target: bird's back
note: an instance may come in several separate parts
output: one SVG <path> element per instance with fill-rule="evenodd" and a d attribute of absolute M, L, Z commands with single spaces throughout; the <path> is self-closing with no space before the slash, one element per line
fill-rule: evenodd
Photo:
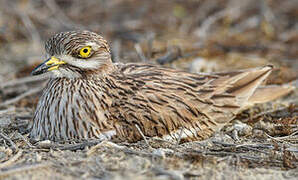
<path fill-rule="evenodd" d="M 113 94 L 113 102 L 110 111 L 110 120 L 112 120 L 118 138 L 130 141 L 136 141 L 142 138 L 139 128 L 145 136 L 155 137 L 156 136 L 166 139 L 173 140 L 181 138 L 185 141 L 200 140 L 207 138 L 231 120 L 246 104 L 256 89 L 271 72 L 272 66 L 227 73 L 208 74 L 194 74 L 176 70 L 163 68 L 152 65 L 132 64 L 117 64 L 117 73 L 113 73 L 109 75 L 106 81 L 110 89 L 108 93 Z"/>

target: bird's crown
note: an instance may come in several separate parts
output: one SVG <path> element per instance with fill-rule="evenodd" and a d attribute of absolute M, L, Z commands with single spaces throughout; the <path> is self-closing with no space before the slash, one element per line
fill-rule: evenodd
<path fill-rule="evenodd" d="M 106 48 L 107 51 L 110 51 L 106 40 L 101 36 L 96 33 L 89 31 L 85 30 L 83 31 L 75 31 L 61 32 L 56 34 L 48 39 L 45 44 L 45 48 L 46 52 L 50 55 L 60 55 L 62 54 L 79 55 L 79 50 L 84 46 L 88 46 L 88 44 L 96 44 L 102 48 Z"/>

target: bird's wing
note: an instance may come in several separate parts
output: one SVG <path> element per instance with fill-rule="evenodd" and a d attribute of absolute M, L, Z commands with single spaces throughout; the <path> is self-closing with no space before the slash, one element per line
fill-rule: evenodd
<path fill-rule="evenodd" d="M 128 64 L 118 66 L 120 72 L 110 76 L 116 89 L 111 91 L 114 95 L 114 102 L 111 108 L 111 114 L 114 120 L 114 126 L 119 137 L 125 137 L 126 140 L 135 141 L 142 139 L 141 135 L 136 126 L 147 136 L 158 136 L 166 139 L 170 139 L 199 140 L 205 139 L 232 119 L 239 110 L 244 106 L 246 101 L 251 97 L 255 90 L 269 74 L 272 68 L 271 66 L 260 68 L 245 70 L 231 73 L 205 74 L 193 74 L 177 70 L 161 68 L 153 65 Z"/>

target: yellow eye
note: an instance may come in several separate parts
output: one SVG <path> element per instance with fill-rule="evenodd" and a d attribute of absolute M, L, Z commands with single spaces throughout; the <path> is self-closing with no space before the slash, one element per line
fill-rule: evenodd
<path fill-rule="evenodd" d="M 83 58 L 88 58 L 90 56 L 91 52 L 91 47 L 89 46 L 85 46 L 87 47 L 82 47 L 84 48 L 80 49 L 79 53 L 79 56 Z"/>

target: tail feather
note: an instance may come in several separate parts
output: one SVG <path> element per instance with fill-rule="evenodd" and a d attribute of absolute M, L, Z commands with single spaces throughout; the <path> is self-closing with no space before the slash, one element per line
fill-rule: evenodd
<path fill-rule="evenodd" d="M 235 96 L 236 96 L 238 104 L 242 107 L 243 105 L 244 107 L 248 100 L 252 95 L 253 95 L 255 91 L 263 82 L 269 75 L 271 72 L 273 68 L 273 66 L 266 66 L 261 69 L 252 70 L 252 71 L 245 72 L 245 76 L 234 83 L 232 87 L 227 90 L 227 93 L 231 94 Z"/>
<path fill-rule="evenodd" d="M 260 103 L 265 103 L 276 99 L 289 93 L 295 89 L 295 87 L 290 85 L 281 85 L 283 86 L 275 85 L 268 85 L 270 86 L 265 86 L 257 88 L 253 95 L 249 98 L 245 108 L 246 108 L 253 105 L 253 104 Z"/>
<path fill-rule="evenodd" d="M 247 103 L 248 99 L 252 96 L 255 91 L 263 82 L 269 75 L 271 72 L 273 68 L 273 66 L 269 65 L 266 66 L 261 68 L 257 68 L 239 71 L 223 73 L 218 73 L 216 74 L 222 77 L 216 80 L 217 81 L 212 82 L 212 84 L 217 86 L 218 87 L 214 95 L 223 94 L 228 94 L 236 97 L 236 101 L 237 105 L 241 107 Z"/>
<path fill-rule="evenodd" d="M 269 75 L 273 68 L 272 66 L 264 66 L 266 67 L 245 70 L 229 73 L 216 73 L 222 78 L 217 79 L 215 83 L 218 88 L 211 98 L 214 105 L 211 107 L 209 106 L 207 114 L 215 121 L 217 125 L 216 129 L 220 128 L 230 121 L 233 117 L 247 105 L 248 101 L 252 96 L 256 90 L 263 82 Z M 215 86 L 214 82 L 211 83 Z M 220 89 L 220 91 L 217 90 Z"/>

